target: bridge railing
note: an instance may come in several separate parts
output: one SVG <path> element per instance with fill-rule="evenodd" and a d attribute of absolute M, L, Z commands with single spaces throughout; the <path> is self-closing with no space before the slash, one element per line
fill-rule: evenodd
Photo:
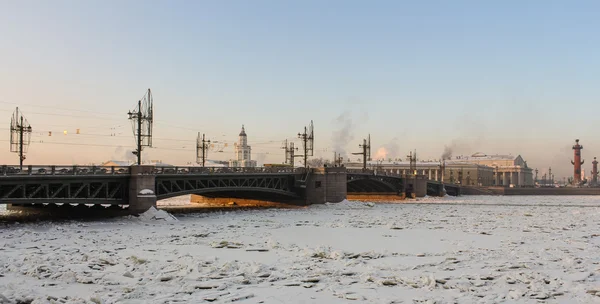
<path fill-rule="evenodd" d="M 349 174 L 369 174 L 373 175 L 374 174 L 374 170 L 366 169 L 347 169 L 346 173 L 347 172 Z"/>
<path fill-rule="evenodd" d="M 55 165 L 30 165 L 24 166 L 21 170 L 19 166 L 3 165 L 0 168 L 0 176 L 14 176 L 33 175 L 37 176 L 46 175 L 60 175 L 64 176 L 73 175 L 100 175 L 123 174 L 130 174 L 130 166 L 114 166 L 110 167 L 104 166 L 77 166 Z M 252 168 L 244 167 L 194 167 L 184 166 L 180 167 L 176 166 L 159 166 L 154 168 L 153 174 L 233 174 L 237 173 L 241 174 L 280 173 L 292 173 L 301 174 L 306 173 L 306 168 L 271 167 L 256 167 Z"/>
<path fill-rule="evenodd" d="M 35 176 L 44 175 L 101 175 L 124 174 L 130 174 L 130 166 L 114 166 L 110 167 L 98 166 L 67 166 L 45 165 L 33 165 L 23 166 L 23 170 L 18 166 L 2 165 L 0 168 L 0 176 L 37 175 Z"/>
<path fill-rule="evenodd" d="M 414 178 L 415 176 L 419 179 L 426 178 L 426 176 L 421 174 L 416 175 L 408 174 L 404 174 L 392 172 L 388 172 L 383 170 L 359 169 L 347 169 L 347 173 L 350 174 L 365 174 L 377 176 L 387 176 L 405 178 L 409 179 L 410 178 Z M 437 181 L 432 181 L 435 182 L 439 182 Z"/>
<path fill-rule="evenodd" d="M 381 171 L 369 169 L 347 169 L 347 173 L 350 174 L 365 174 L 381 176 L 390 176 L 399 177 L 403 177 L 406 175 L 391 172 Z"/>
<path fill-rule="evenodd" d="M 154 174 L 220 174 L 247 173 L 245 174 L 252 173 L 258 174 L 261 173 L 304 173 L 306 169 L 302 168 L 258 167 L 186 167 L 188 166 L 182 167 L 173 166 L 167 167 L 163 167 L 159 166 L 154 169 Z"/>

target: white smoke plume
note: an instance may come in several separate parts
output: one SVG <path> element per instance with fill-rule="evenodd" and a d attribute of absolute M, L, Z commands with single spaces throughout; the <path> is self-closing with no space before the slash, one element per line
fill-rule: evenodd
<path fill-rule="evenodd" d="M 129 161 L 131 162 L 136 160 L 136 156 L 132 153 L 134 151 L 131 149 L 127 149 L 121 146 L 120 146 L 116 148 L 111 157 L 112 160 L 121 161 Z"/>
<path fill-rule="evenodd" d="M 385 144 L 379 148 L 378 148 L 376 152 L 371 158 L 374 160 L 384 160 L 395 159 L 401 157 L 400 155 L 399 140 L 398 138 L 393 138 L 389 143 Z"/>
<path fill-rule="evenodd" d="M 456 140 L 453 140 L 450 145 L 446 145 L 444 146 L 444 150 L 441 156 L 441 159 L 444 160 L 451 159 L 453 154 L 453 152 L 456 146 Z"/>
<path fill-rule="evenodd" d="M 346 149 L 349 143 L 355 138 L 353 132 L 353 121 L 351 112 L 347 110 L 342 113 L 335 119 L 335 123 L 338 125 L 339 129 L 335 130 L 332 135 L 333 148 L 335 152 L 339 153 L 343 156 L 347 156 Z"/>

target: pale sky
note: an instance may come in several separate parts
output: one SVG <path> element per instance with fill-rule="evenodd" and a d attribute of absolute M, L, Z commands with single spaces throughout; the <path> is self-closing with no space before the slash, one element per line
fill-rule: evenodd
<path fill-rule="evenodd" d="M 17 105 L 23 110 L 34 131 L 26 163 L 43 164 L 99 163 L 111 159 L 122 159 L 135 145 L 127 113 L 150 87 L 155 99 L 155 148 L 145 150 L 145 157 L 179 165 L 195 161 L 195 138 L 198 131 L 215 140 L 229 143 L 222 153 L 210 151 L 209 158 L 225 160 L 233 156 L 232 146 L 243 123 L 246 127 L 250 143 L 259 162 L 283 162 L 282 140 L 294 138 L 311 119 L 315 121 L 316 155 L 332 158 L 334 148 L 356 153 L 363 137 L 372 134 L 373 154 L 384 145 L 394 157 L 404 156 L 415 148 L 422 159 L 439 158 L 445 145 L 454 145 L 456 153 L 521 154 L 530 166 L 540 168 L 540 175 L 551 165 L 557 177 L 572 175 L 572 146 L 576 137 L 582 140 L 586 174 L 590 172 L 593 156 L 600 156 L 596 105 L 600 98 L 600 38 L 596 32 L 600 28 L 599 1 L 233 1 L 24 1 L 0 1 L 0 119 L 3 115 L 6 135 L 0 150 L 1 163 L 18 164 L 17 155 L 9 153 L 8 130 L 11 115 Z"/>

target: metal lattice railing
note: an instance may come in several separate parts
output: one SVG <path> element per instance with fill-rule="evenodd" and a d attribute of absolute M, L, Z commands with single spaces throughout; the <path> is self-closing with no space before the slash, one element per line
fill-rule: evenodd
<path fill-rule="evenodd" d="M 110 167 L 104 166 L 77 166 L 55 165 L 31 165 L 25 166 L 21 170 L 19 166 L 4 165 L 0 167 L 0 176 L 31 175 L 95 175 L 118 174 L 129 174 L 131 171 L 129 166 L 114 166 Z M 268 173 L 301 174 L 306 173 L 307 169 L 303 168 L 267 167 L 256 167 L 252 168 L 246 167 L 216 167 L 164 166 L 159 166 L 154 168 L 153 173 L 156 174 L 254 174 Z"/>
<path fill-rule="evenodd" d="M 32 165 L 24 166 L 22 170 L 19 166 L 4 165 L 0 167 L 0 176 L 29 175 L 97 175 L 120 174 L 130 174 L 130 166 L 118 166 L 107 167 L 101 166 L 71 166 L 49 165 Z"/>
<path fill-rule="evenodd" d="M 269 167 L 157 167 L 153 170 L 155 174 L 233 174 L 237 173 L 246 174 L 277 173 L 283 173 L 290 174 L 303 173 L 307 170 L 303 168 L 291 168 Z"/>
<path fill-rule="evenodd" d="M 217 190 L 222 191 L 256 191 L 271 192 L 289 195 L 297 195 L 293 191 L 292 187 L 293 183 L 293 177 L 281 175 L 248 175 L 241 177 L 220 175 L 174 175 L 166 174 L 156 176 L 156 186 L 155 193 L 160 198 L 183 195 L 184 194 L 196 194 L 204 192 Z"/>

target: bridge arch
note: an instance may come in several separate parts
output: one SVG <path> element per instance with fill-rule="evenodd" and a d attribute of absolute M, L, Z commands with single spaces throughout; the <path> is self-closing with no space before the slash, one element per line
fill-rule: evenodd
<path fill-rule="evenodd" d="M 348 174 L 347 179 L 347 193 L 360 192 L 397 192 L 402 190 L 402 181 L 400 178 L 384 176 L 369 175 L 363 174 Z"/>
<path fill-rule="evenodd" d="M 242 187 L 238 187 L 234 189 L 227 187 L 214 187 L 216 188 L 193 189 L 169 192 L 170 193 L 157 194 L 157 199 L 161 200 L 184 195 L 198 195 L 212 197 L 225 197 L 234 198 L 238 197 L 242 198 L 263 198 L 273 196 L 280 198 L 296 199 L 300 197 L 294 192 L 283 190 L 264 188 Z"/>
<path fill-rule="evenodd" d="M 184 175 L 163 175 L 156 177 L 155 188 L 155 194 L 159 200 L 183 195 L 194 194 L 213 197 L 237 197 L 243 195 L 252 197 L 267 198 L 271 197 L 280 198 L 297 198 L 300 196 L 295 192 L 293 175 L 251 175 L 242 177 L 238 176 Z"/>

